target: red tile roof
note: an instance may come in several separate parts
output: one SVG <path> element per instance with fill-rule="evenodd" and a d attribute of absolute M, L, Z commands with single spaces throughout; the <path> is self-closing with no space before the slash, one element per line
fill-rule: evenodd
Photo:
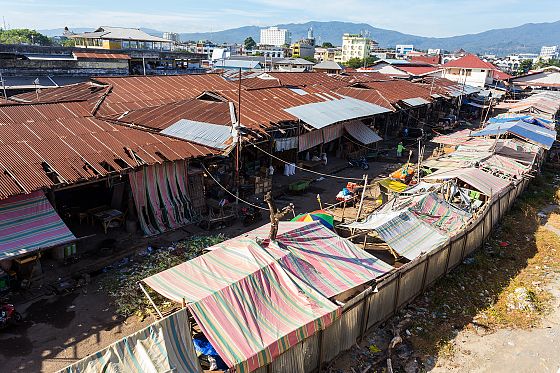
<path fill-rule="evenodd" d="M 440 56 L 438 55 L 436 56 L 412 56 L 410 61 L 413 63 L 425 63 L 433 65 L 436 65 L 440 63 Z"/>
<path fill-rule="evenodd" d="M 496 80 L 506 80 L 512 78 L 513 76 L 506 73 L 500 70 L 496 69 L 493 72 L 493 78 Z"/>
<path fill-rule="evenodd" d="M 491 69 L 492 71 L 496 67 L 490 63 L 482 61 L 477 55 L 469 54 L 456 60 L 449 61 L 442 66 L 445 67 L 465 68 L 472 69 Z"/>
<path fill-rule="evenodd" d="M 131 58 L 129 55 L 125 54 L 102 53 L 90 52 L 73 52 L 73 54 L 76 58 L 81 59 L 113 59 L 126 60 L 130 60 Z"/>
<path fill-rule="evenodd" d="M 0 177 L 0 198 L 5 198 L 11 195 L 28 192 L 58 184 L 69 184 L 98 178 L 114 172 L 124 171 L 139 166 L 141 162 L 148 164 L 162 163 L 165 159 L 171 161 L 218 153 L 216 150 L 125 126 L 108 123 L 90 116 L 89 111 L 80 103 L 60 103 L 56 104 L 13 105 L 0 107 Z M 46 174 L 45 167 L 51 167 L 60 179 L 54 181 Z"/>
<path fill-rule="evenodd" d="M 401 66 L 403 65 L 396 67 L 400 70 L 405 72 L 413 76 L 419 76 L 431 73 L 437 71 L 438 69 L 437 67 L 429 66 Z"/>

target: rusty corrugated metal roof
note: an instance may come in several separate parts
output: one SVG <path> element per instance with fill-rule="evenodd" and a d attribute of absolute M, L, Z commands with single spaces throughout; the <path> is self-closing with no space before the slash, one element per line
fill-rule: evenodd
<path fill-rule="evenodd" d="M 129 60 L 132 58 L 127 54 L 111 53 L 107 53 L 85 52 L 78 52 L 77 51 L 73 52 L 73 54 L 76 58 L 81 59 L 81 58 L 88 59 L 110 59 L 125 60 Z"/>
<path fill-rule="evenodd" d="M 432 99 L 430 90 L 425 87 L 424 86 L 407 81 L 401 80 L 390 80 L 386 81 L 382 81 L 359 83 L 359 86 L 376 90 L 392 104 L 395 104 L 402 100 L 419 97 L 431 102 Z"/>
<path fill-rule="evenodd" d="M 91 111 L 97 102 L 110 88 L 110 87 L 89 82 L 85 82 L 58 87 L 42 89 L 37 92 L 33 91 L 12 96 L 11 100 L 16 102 L 11 102 L 12 104 L 17 103 L 55 103 L 77 101 L 87 101 L 88 103 L 87 107 Z"/>
<path fill-rule="evenodd" d="M 114 115 L 109 118 L 119 121 L 159 130 L 164 129 L 182 119 L 224 125 L 231 125 L 231 118 L 229 106 L 228 102 L 215 102 L 197 99 L 191 99 L 160 105 L 160 106 L 144 108 L 131 111 L 127 113 Z"/>
<path fill-rule="evenodd" d="M 106 96 L 96 113 L 103 117 L 108 117 L 128 111 L 157 106 L 165 104 L 194 98 L 206 90 L 216 91 L 236 89 L 235 83 L 230 82 L 216 74 L 201 74 L 196 75 L 152 76 L 112 77 L 95 78 L 95 81 L 112 86 L 111 93 Z"/>
<path fill-rule="evenodd" d="M 81 103 L 59 103 L 55 104 L 16 105 L 0 107 L 0 187 L 0 198 L 5 198 L 11 195 L 30 192 L 34 190 L 59 184 L 70 184 L 100 177 L 144 164 L 153 164 L 218 153 L 217 150 L 187 142 L 121 125 L 111 124 L 91 116 Z"/>

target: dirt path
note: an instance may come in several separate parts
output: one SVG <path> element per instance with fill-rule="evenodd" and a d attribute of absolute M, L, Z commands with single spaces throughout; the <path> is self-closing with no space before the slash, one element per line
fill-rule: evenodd
<path fill-rule="evenodd" d="M 453 371 L 454 372 L 556 372 L 560 370 L 560 275 L 555 280 L 548 289 L 555 298 L 552 312 L 544 318 L 541 327 L 526 330 L 510 329 L 498 331 L 488 335 L 479 335 L 469 330 L 462 330 L 453 341 L 453 356 L 438 359 L 432 372 L 436 373 Z"/>

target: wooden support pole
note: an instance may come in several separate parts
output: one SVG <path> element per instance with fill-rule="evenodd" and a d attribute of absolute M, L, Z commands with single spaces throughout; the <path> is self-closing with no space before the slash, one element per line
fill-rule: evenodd
<path fill-rule="evenodd" d="M 364 175 L 364 184 L 363 188 L 360 202 L 357 213 L 356 220 L 357 222 L 360 218 L 360 217 L 363 205 L 364 198 L 368 183 L 368 174 Z"/>

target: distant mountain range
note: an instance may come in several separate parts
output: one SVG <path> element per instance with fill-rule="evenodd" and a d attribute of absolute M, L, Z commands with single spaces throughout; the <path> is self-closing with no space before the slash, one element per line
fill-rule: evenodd
<path fill-rule="evenodd" d="M 294 41 L 306 37 L 309 26 L 313 28 L 318 44 L 325 42 L 330 42 L 335 45 L 341 44 L 342 34 L 346 32 L 353 33 L 361 33 L 366 32 L 383 47 L 393 47 L 397 44 L 413 44 L 416 49 L 439 48 L 445 50 L 452 51 L 462 48 L 470 52 L 479 53 L 490 53 L 502 55 L 510 53 L 538 53 L 542 45 L 560 45 L 560 21 L 549 23 L 530 23 L 511 28 L 495 29 L 479 33 L 450 37 L 438 38 L 417 36 L 374 27 L 368 24 L 335 21 L 325 22 L 312 21 L 300 24 L 294 23 L 277 25 L 278 27 L 290 30 Z M 255 41 L 259 41 L 261 27 L 255 26 L 246 26 L 215 32 L 187 33 L 181 33 L 181 40 L 210 40 L 217 43 L 242 43 L 245 38 L 251 36 Z M 39 30 L 38 31 L 49 36 L 62 35 L 63 29 Z M 162 32 L 157 30 L 140 28 L 150 34 L 160 36 Z M 84 32 L 92 29 L 76 28 L 73 32 Z"/>

